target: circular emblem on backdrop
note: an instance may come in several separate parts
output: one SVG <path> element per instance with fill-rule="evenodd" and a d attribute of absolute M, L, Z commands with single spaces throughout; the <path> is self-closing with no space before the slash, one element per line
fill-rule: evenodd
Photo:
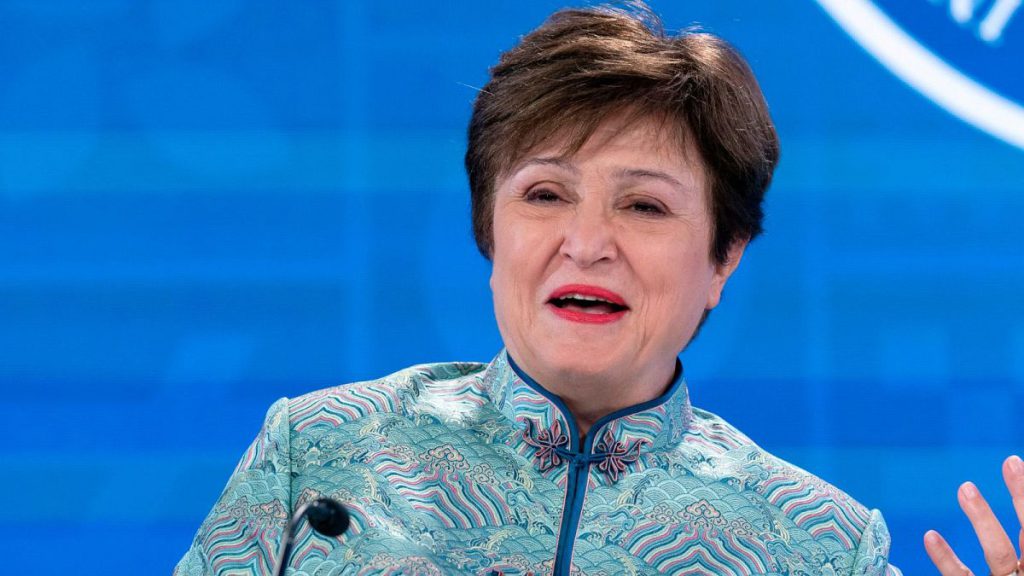
<path fill-rule="evenodd" d="M 904 81 L 957 117 L 1007 142 L 1024 149 L 1024 0 L 816 0 L 838 24 L 868 52 Z"/>

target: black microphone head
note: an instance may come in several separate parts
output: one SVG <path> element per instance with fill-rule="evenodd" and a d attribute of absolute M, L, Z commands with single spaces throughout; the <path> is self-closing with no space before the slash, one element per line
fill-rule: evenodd
<path fill-rule="evenodd" d="M 330 498 L 323 497 L 317 499 L 311 503 L 306 513 L 308 520 L 313 528 L 320 533 L 331 537 L 340 535 L 348 529 L 350 522 L 349 514 L 343 505 Z"/>

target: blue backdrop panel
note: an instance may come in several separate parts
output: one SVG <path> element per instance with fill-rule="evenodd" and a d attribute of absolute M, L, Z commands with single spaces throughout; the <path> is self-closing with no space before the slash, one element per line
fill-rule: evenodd
<path fill-rule="evenodd" d="M 471 103 L 497 56 L 563 2 L 461 2 L 65 1 L 0 1 L 0 363 L 4 479 L 0 497 L 0 540 L 8 543 L 8 573 L 166 574 L 184 551 L 273 400 L 337 383 L 380 376 L 418 361 L 489 360 L 500 348 L 487 285 L 489 266 L 476 252 L 469 231 L 467 186 L 460 166 Z M 824 477 L 885 514 L 894 535 L 892 559 L 910 575 L 929 572 L 920 537 L 930 527 L 943 531 L 979 572 L 983 561 L 954 499 L 958 483 L 971 478 L 990 496 L 1008 526 L 1017 526 L 998 474 L 1003 456 L 1024 449 L 1024 226 L 1024 8 L 1007 0 L 700 2 L 654 1 L 670 30 L 698 24 L 729 39 L 749 58 L 767 95 L 783 141 L 783 159 L 767 201 L 767 233 L 752 246 L 709 324 L 683 357 L 695 404 L 721 414 L 770 450 Z M 906 67 L 906 55 L 931 54 L 939 68 Z"/>

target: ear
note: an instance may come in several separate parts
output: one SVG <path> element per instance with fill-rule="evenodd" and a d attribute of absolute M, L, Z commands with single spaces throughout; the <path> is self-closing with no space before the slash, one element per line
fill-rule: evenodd
<path fill-rule="evenodd" d="M 750 239 L 738 239 L 733 241 L 728 250 L 726 262 L 720 263 L 715 263 L 715 269 L 709 290 L 706 308 L 708 310 L 715 308 L 719 303 L 721 298 L 721 294 L 727 281 L 738 266 Z"/>

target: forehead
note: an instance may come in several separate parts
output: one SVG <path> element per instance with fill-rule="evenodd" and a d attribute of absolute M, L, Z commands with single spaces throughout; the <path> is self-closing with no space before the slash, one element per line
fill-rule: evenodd
<path fill-rule="evenodd" d="M 515 158 L 503 176 L 509 176 L 529 165 L 539 164 L 568 167 L 596 156 L 603 158 L 610 156 L 625 163 L 644 165 L 657 165 L 687 172 L 703 172 L 704 164 L 693 143 L 693 139 L 686 128 L 663 117 L 653 116 L 639 116 L 621 113 L 601 120 L 590 131 L 565 129 L 555 132 L 549 137 L 538 142 Z"/>

